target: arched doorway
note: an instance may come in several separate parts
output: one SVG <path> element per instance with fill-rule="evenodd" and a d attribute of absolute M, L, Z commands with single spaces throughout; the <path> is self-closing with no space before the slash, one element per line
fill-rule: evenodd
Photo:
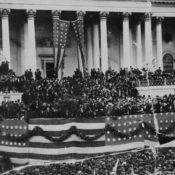
<path fill-rule="evenodd" d="M 163 56 L 163 70 L 166 72 L 172 72 L 174 68 L 174 53 L 170 51 L 166 51 Z"/>

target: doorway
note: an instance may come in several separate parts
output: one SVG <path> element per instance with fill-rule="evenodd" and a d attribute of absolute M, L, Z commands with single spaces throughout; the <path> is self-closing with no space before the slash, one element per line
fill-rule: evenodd
<path fill-rule="evenodd" d="M 46 62 L 46 77 L 49 78 L 53 78 L 54 76 L 54 63 L 48 62 Z"/>

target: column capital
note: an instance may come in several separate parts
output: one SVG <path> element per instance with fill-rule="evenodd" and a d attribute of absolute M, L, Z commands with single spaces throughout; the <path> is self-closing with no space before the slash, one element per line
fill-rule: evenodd
<path fill-rule="evenodd" d="M 136 22 L 136 25 L 140 25 L 144 20 L 143 21 L 143 16 L 141 17 L 139 17 Z"/>
<path fill-rule="evenodd" d="M 52 17 L 55 18 L 60 18 L 61 14 L 61 11 L 59 10 L 52 10 Z"/>
<path fill-rule="evenodd" d="M 161 24 L 164 18 L 165 17 L 156 17 L 156 22 L 157 24 Z"/>
<path fill-rule="evenodd" d="M 28 9 L 26 10 L 28 18 L 34 18 L 36 14 L 36 10 L 32 9 Z"/>
<path fill-rule="evenodd" d="M 136 25 L 140 25 L 142 22 L 142 20 L 140 18 L 136 23 Z"/>
<path fill-rule="evenodd" d="M 109 14 L 109 12 L 105 11 L 101 11 L 100 14 L 100 18 L 107 18 L 107 17 Z"/>
<path fill-rule="evenodd" d="M 144 18 L 146 20 L 150 20 L 152 16 L 152 13 L 148 12 L 149 13 L 145 13 Z"/>
<path fill-rule="evenodd" d="M 86 11 L 76 11 L 76 15 L 79 16 L 84 16 L 86 13 Z"/>
<path fill-rule="evenodd" d="M 129 12 L 124 12 L 122 13 L 123 19 L 128 18 L 130 18 L 128 17 L 132 14 Z"/>
<path fill-rule="evenodd" d="M 8 17 L 8 16 L 10 13 L 10 9 L 0 9 L 1 15 L 3 17 Z"/>
<path fill-rule="evenodd" d="M 81 20 L 83 20 L 84 16 L 86 13 L 85 11 L 76 11 L 77 18 Z"/>

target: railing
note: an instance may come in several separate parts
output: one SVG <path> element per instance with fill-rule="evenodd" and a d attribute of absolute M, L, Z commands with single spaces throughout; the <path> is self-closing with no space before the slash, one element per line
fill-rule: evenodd
<path fill-rule="evenodd" d="M 175 85 L 175 79 L 166 79 L 164 80 L 150 80 L 146 81 L 148 80 L 144 81 L 138 81 L 137 86 L 137 87 L 141 87 L 156 86 L 166 86 Z"/>

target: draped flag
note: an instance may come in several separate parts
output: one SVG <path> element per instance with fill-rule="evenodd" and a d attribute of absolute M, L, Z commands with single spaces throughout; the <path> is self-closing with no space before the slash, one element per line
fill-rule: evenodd
<path fill-rule="evenodd" d="M 54 54 L 54 59 L 55 63 L 54 65 L 56 70 L 58 71 L 60 69 L 64 53 L 67 40 L 68 32 L 69 32 L 70 22 L 68 21 L 64 21 L 57 18 L 55 20 L 54 18 L 53 25 L 53 38 Z"/>
<path fill-rule="evenodd" d="M 58 161 L 74 159 L 84 159 L 93 156 L 92 157 L 106 153 L 119 153 L 123 151 L 141 150 L 145 148 L 145 140 L 149 141 L 148 145 L 155 153 L 155 143 L 158 143 L 156 130 L 157 130 L 160 143 L 166 143 L 175 139 L 174 133 L 175 123 L 174 113 L 166 113 L 164 114 L 154 114 L 157 119 L 157 129 L 155 126 L 153 114 L 119 116 L 115 118 L 111 117 L 101 117 L 93 119 L 30 119 L 28 124 L 22 120 L 4 120 L 0 121 L 0 155 L 6 153 L 10 158 L 13 163 L 20 164 L 26 164 L 45 163 L 53 161 Z M 159 146 L 160 147 L 166 147 L 167 144 Z M 161 142 L 161 138 L 164 140 Z"/>
<path fill-rule="evenodd" d="M 23 142 L 9 141 L 5 138 L 9 136 L 13 138 L 19 137 L 26 133 L 27 133 L 28 129 L 28 126 L 26 122 L 22 120 L 3 120 L 3 121 L 0 126 L 1 132 L 1 144 L 15 146 L 19 147 L 22 146 L 27 146 L 27 142 Z"/>
<path fill-rule="evenodd" d="M 25 121 L 19 120 L 18 122 L 19 130 L 21 135 L 23 130 L 28 124 L 28 131 L 30 134 L 36 126 L 42 129 L 47 137 L 44 136 L 44 134 L 38 133 L 28 139 L 25 146 L 23 142 L 16 142 L 11 143 L 11 141 L 6 140 L 0 142 L 0 156 L 3 152 L 7 153 L 13 163 L 20 164 L 25 164 L 27 163 L 32 164 L 41 163 L 45 163 L 53 161 L 57 161 L 75 159 L 80 159 L 99 154 L 104 154 L 102 153 L 109 151 L 105 147 L 105 135 L 103 134 L 98 138 L 93 141 L 87 141 L 82 139 L 75 134 L 70 134 L 67 138 L 65 135 L 70 132 L 70 127 L 76 127 L 78 130 L 78 132 L 87 137 L 91 137 L 100 133 L 104 131 L 105 125 L 105 117 L 100 117 L 100 118 L 88 120 L 80 119 L 34 119 L 30 120 L 29 124 L 26 123 L 23 127 L 22 124 Z M 57 143 L 48 139 L 52 137 L 54 139 L 60 138 L 61 136 L 65 138 L 61 141 Z M 3 121 L 0 125 L 0 130 L 4 132 L 3 128 L 6 127 Z M 14 124 L 13 129 L 13 133 L 19 132 L 15 128 L 16 124 Z M 13 125 L 9 124 L 8 127 L 10 132 L 12 126 Z M 6 123 L 11 123 L 11 120 L 5 120 Z M 15 136 L 19 138 L 19 134 Z"/>
<path fill-rule="evenodd" d="M 83 67 L 83 71 L 85 71 L 85 63 L 84 48 L 84 24 L 83 19 L 78 19 L 76 20 L 71 22 L 72 25 L 75 33 L 79 48 L 80 48 L 81 56 Z"/>
<path fill-rule="evenodd" d="M 59 17 L 55 18 L 53 20 L 53 45 L 54 59 L 54 68 L 56 69 L 57 62 L 58 56 L 58 23 Z"/>
<path fill-rule="evenodd" d="M 175 125 L 175 118 L 174 120 L 175 113 L 165 113 L 163 114 L 159 114 L 157 117 L 157 119 L 159 127 L 158 134 L 158 138 L 160 146 L 158 147 L 174 147 L 175 143 L 175 129 L 174 131 Z"/>
<path fill-rule="evenodd" d="M 17 159 L 13 161 L 13 158 L 12 158 L 12 162 L 15 164 L 18 164 L 18 161 L 16 162 L 21 156 L 16 152 L 20 151 L 22 153 L 22 157 L 23 157 L 27 156 L 28 150 L 28 142 L 26 141 L 16 141 L 16 138 L 20 137 L 25 134 L 27 133 L 28 129 L 28 125 L 25 121 L 21 120 L 2 120 L 4 121 L 0 122 L 0 155 L 4 153 L 6 153 L 7 156 L 12 157 L 17 157 L 15 158 Z M 10 140 L 6 138 L 11 137 L 12 139 Z M 24 164 L 26 163 L 25 161 Z"/>
<path fill-rule="evenodd" d="M 114 132 L 107 131 L 106 136 L 106 145 L 118 145 L 118 149 L 120 146 L 122 150 L 126 149 L 143 148 L 144 146 L 144 131 L 141 130 L 140 125 L 140 119 L 144 118 L 143 117 L 143 115 L 129 115 L 127 116 L 120 116 L 115 120 L 111 118 L 107 117 L 106 123 L 112 126 L 117 131 L 116 133 Z M 128 134 L 132 132 L 134 134 Z"/>
<path fill-rule="evenodd" d="M 175 114 L 173 113 L 166 113 L 162 114 L 159 114 L 157 117 L 159 128 L 159 135 L 158 133 L 159 143 L 161 144 L 165 144 L 171 142 L 175 140 L 175 135 L 174 124 L 175 126 L 174 122 L 174 118 Z M 171 146 L 171 143 L 168 145 Z M 174 144 L 173 142 L 172 144 Z"/>

